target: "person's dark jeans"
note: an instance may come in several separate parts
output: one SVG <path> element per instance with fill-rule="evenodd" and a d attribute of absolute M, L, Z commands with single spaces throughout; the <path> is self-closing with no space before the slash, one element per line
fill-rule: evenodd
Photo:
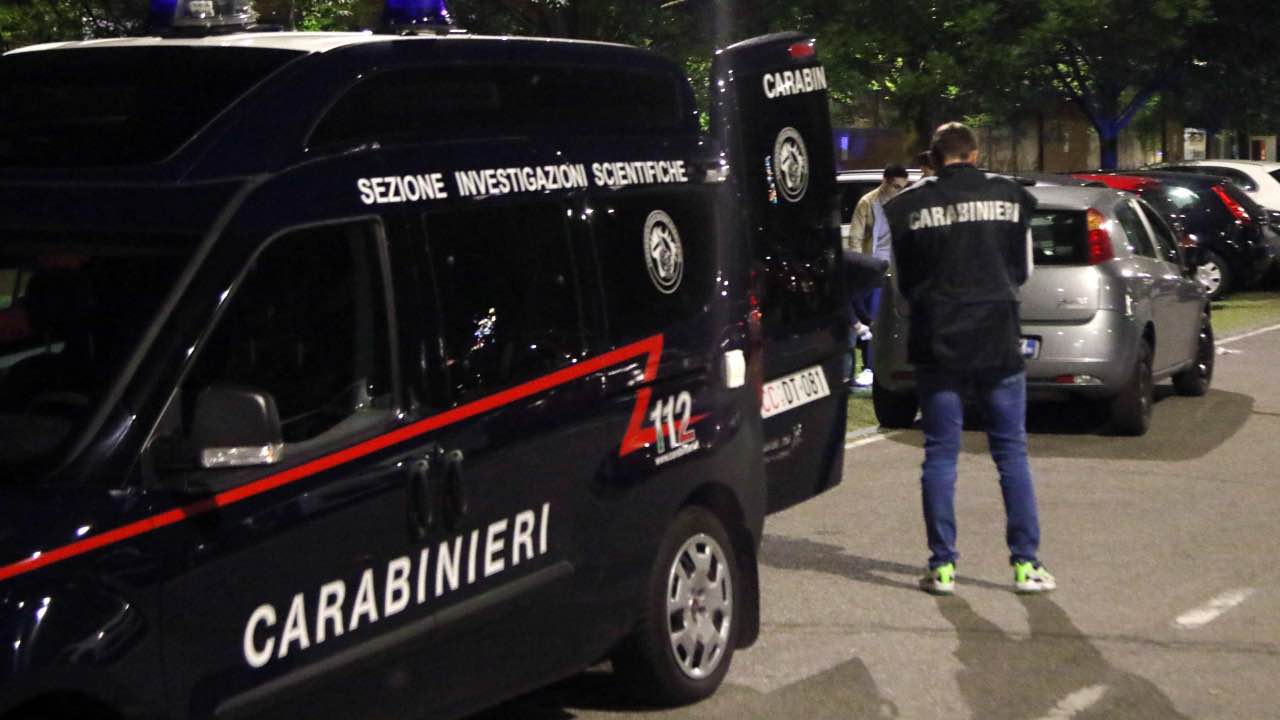
<path fill-rule="evenodd" d="M 881 289 L 877 287 L 855 295 L 851 301 L 853 315 L 854 319 L 869 327 L 872 325 L 878 311 Z M 861 351 L 864 369 L 873 369 L 872 346 L 874 339 L 866 341 L 860 341 L 853 337 L 850 342 L 851 348 L 855 347 Z M 856 362 L 849 376 L 856 374 Z"/>
<path fill-rule="evenodd" d="M 1026 391 L 1024 372 L 994 371 L 960 373 L 931 368 L 917 368 L 917 386 L 925 438 L 925 458 L 922 470 L 922 494 L 931 568 L 957 561 L 956 524 L 954 506 L 955 487 L 963 421 L 963 404 L 966 390 L 971 390 L 985 412 L 990 453 L 998 469 L 1006 516 L 1006 540 L 1013 562 L 1036 562 L 1040 536 L 1035 495 L 1027 456 L 1025 423 Z"/>

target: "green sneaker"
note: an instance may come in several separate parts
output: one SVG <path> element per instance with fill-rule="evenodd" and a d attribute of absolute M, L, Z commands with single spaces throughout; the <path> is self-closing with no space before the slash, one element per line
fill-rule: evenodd
<path fill-rule="evenodd" d="M 1028 594 L 1041 593 L 1051 591 L 1056 588 L 1055 578 L 1039 562 L 1016 562 L 1014 566 L 1014 580 L 1016 592 Z"/>
<path fill-rule="evenodd" d="M 955 563 L 947 563 L 930 569 L 927 574 L 919 580 L 919 587 L 930 594 L 939 595 L 950 595 L 954 593 L 955 585 Z"/>

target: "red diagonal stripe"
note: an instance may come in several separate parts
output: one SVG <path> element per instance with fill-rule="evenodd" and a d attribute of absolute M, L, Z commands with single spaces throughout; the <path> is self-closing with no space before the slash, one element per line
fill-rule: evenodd
<path fill-rule="evenodd" d="M 643 382 L 652 382 L 656 377 L 663 345 L 663 335 L 656 335 L 406 426 L 320 458 L 202 500 L 49 550 L 0 568 L 1 581 L 153 531 L 279 488 L 425 434 L 471 418 L 602 370 L 642 354 L 647 355 Z M 636 405 L 619 455 L 624 455 L 645 444 L 634 445 L 642 433 L 633 431 L 642 421 L 652 391 L 646 387 L 637 392 Z"/>

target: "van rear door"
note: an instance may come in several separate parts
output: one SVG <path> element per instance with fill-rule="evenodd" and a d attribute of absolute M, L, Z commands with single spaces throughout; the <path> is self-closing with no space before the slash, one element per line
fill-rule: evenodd
<path fill-rule="evenodd" d="M 840 262 L 838 195 L 825 73 L 815 54 L 813 39 L 800 33 L 782 33 L 747 40 L 717 52 L 712 68 L 712 130 L 725 150 L 730 176 L 723 195 L 722 217 L 752 247 L 755 289 L 763 317 L 765 381 L 762 406 L 770 512 L 785 508 L 828 489 L 840 481 L 847 407 L 842 376 L 843 355 L 847 352 L 848 313 Z"/>

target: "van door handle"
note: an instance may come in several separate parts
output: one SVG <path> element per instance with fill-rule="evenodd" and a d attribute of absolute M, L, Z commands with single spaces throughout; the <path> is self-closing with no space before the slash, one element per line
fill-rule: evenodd
<path fill-rule="evenodd" d="M 464 454 L 461 450 L 455 449 L 444 454 L 444 464 L 445 488 L 453 520 L 456 526 L 468 510 L 468 505 L 463 468 Z"/>
<path fill-rule="evenodd" d="M 425 540 L 435 522 L 434 511 L 435 504 L 432 491 L 431 472 L 431 462 L 425 458 L 409 463 L 408 473 L 409 479 L 409 513 L 410 533 L 416 542 Z"/>

